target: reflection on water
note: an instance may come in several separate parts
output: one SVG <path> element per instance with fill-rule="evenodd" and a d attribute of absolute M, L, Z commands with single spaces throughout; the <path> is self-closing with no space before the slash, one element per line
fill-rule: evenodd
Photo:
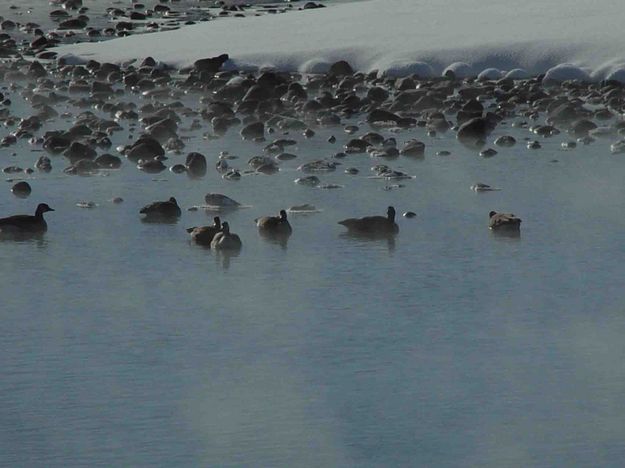
<path fill-rule="evenodd" d="M 373 244 L 386 245 L 390 253 L 395 250 L 396 240 L 396 234 L 388 233 L 363 233 L 350 231 L 348 232 L 344 232 L 339 235 L 341 238 L 359 242 L 364 246 L 368 244 Z"/>
<path fill-rule="evenodd" d="M 521 235 L 521 231 L 518 229 L 497 229 L 495 230 L 490 230 L 492 236 L 496 238 L 519 239 L 520 239 Z"/>
<path fill-rule="evenodd" d="M 179 223 L 179 217 L 173 217 L 154 215 L 150 215 L 148 216 L 144 216 L 140 218 L 142 223 L 149 224 L 169 224 L 173 225 Z"/>
<path fill-rule="evenodd" d="M 262 239 L 268 243 L 280 246 L 283 250 L 287 250 L 288 245 L 288 241 L 291 235 L 292 234 L 278 234 L 268 233 L 263 231 L 259 231 L 259 235 Z"/>
<path fill-rule="evenodd" d="M 231 265 L 232 259 L 235 259 L 241 255 L 241 250 L 217 250 L 213 252 L 217 261 L 221 266 L 224 270 L 228 270 Z"/>
<path fill-rule="evenodd" d="M 19 231 L 14 232 L 0 231 L 0 242 L 5 242 L 9 243 L 13 242 L 18 243 L 33 244 L 39 247 L 44 247 L 46 244 L 45 237 L 45 233 L 38 232 L 36 233 L 23 232 Z"/>

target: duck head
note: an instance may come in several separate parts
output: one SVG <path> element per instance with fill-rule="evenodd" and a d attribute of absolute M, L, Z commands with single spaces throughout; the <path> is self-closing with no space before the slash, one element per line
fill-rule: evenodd
<path fill-rule="evenodd" d="M 178 204 L 177 205 L 177 201 L 174 197 L 170 197 L 169 202 L 177 206 Z"/>
<path fill-rule="evenodd" d="M 40 216 L 44 214 L 43 213 L 52 211 L 56 211 L 50 207 L 47 204 L 43 203 L 42 203 L 38 205 L 36 211 L 36 216 Z"/>
<path fill-rule="evenodd" d="M 490 211 L 489 216 L 489 218 L 491 218 L 498 213 L 494 211 Z"/>
<path fill-rule="evenodd" d="M 221 224 L 221 232 L 223 232 L 225 234 L 229 234 L 229 226 L 228 222 L 225 222 Z"/>
<path fill-rule="evenodd" d="M 217 216 L 215 217 L 214 218 L 214 226 L 220 229 L 222 225 L 221 226 L 221 221 L 219 217 Z"/>
<path fill-rule="evenodd" d="M 388 218 L 389 221 L 394 222 L 396 214 L 394 207 L 390 206 L 389 206 L 387 210 L 387 214 Z"/>
<path fill-rule="evenodd" d="M 281 221 L 286 221 L 287 219 L 287 214 L 285 210 L 280 210 L 280 217 Z"/>

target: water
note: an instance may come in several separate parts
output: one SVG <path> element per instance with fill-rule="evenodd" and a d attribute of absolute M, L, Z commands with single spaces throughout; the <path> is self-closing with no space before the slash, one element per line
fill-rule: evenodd
<path fill-rule="evenodd" d="M 503 125 L 490 138 L 512 133 L 520 144 L 486 160 L 458 145 L 451 133 L 430 139 L 421 128 L 393 134 L 401 142 L 414 137 L 427 142 L 427 156 L 422 162 L 400 157 L 388 165 L 417 176 L 396 190 L 381 190 L 388 182 L 367 178 L 375 161 L 365 155 L 349 155 L 335 173 L 320 176 L 323 182 L 345 185 L 334 191 L 293 185 L 299 163 L 334 154 L 350 137 L 337 128 L 322 129 L 309 141 L 297 135 L 296 160 L 282 163 L 280 173 L 272 176 L 248 176 L 237 182 L 223 181 L 211 166 L 222 149 L 241 157 L 229 163 L 241 169 L 264 145 L 241 141 L 234 128 L 222 140 L 208 141 L 189 131 L 183 156 L 171 155 L 168 165 L 182 161 L 189 150 L 207 155 L 212 169 L 200 181 L 167 172 L 154 176 L 138 172 L 130 162 L 108 176 L 84 177 L 63 175 L 64 158 L 53 157 L 53 172 L 30 179 L 34 194 L 24 200 L 11 196 L 8 182 L 0 199 L 0 215 L 32 212 L 40 200 L 58 210 L 47 215 L 49 230 L 41 240 L 0 243 L 1 284 L 0 331 L 0 466 L 620 466 L 623 460 L 625 323 L 622 282 L 625 256 L 622 247 L 625 158 L 609 155 L 610 138 L 566 153 L 559 149 L 565 135 L 542 140 L 542 151 L 525 149 L 527 131 Z M 227 257 L 190 244 L 185 227 L 209 223 L 213 213 L 184 211 L 178 224 L 142 224 L 137 211 L 146 203 L 175 196 L 184 208 L 201 203 L 207 192 L 221 192 L 251 207 L 223 215 L 245 244 L 239 256 Z M 399 219 L 400 233 L 394 241 L 345 238 L 338 219 L 384 213 L 388 205 L 418 213 L 415 220 Z M 252 219 L 300 203 L 312 203 L 323 210 L 315 215 L 291 216 L 294 233 L 286 247 L 260 239 Z M 523 219 L 520 238 L 494 236 L 487 228 L 489 210 L 512 211 Z M 30 168 L 40 153 L 23 141 L 3 152 L 3 167 L 12 164 Z M 501 192 L 477 194 L 468 189 L 476 181 L 503 188 Z M 17 116 L 29 115 L 16 93 L 10 93 Z M 114 146 L 130 141 L 124 131 L 113 136 Z M 48 123 L 45 129 L 70 127 L 70 120 Z M 83 199 L 100 205 L 90 210 L 75 207 Z M 341 170 L 352 165 L 362 173 L 348 177 Z M 125 198 L 120 206 L 106 201 L 115 196 Z M 325 142 L 332 133 L 339 139 L 334 146 Z M 451 157 L 433 155 L 449 148 Z"/>
<path fill-rule="evenodd" d="M 426 138 L 429 154 L 423 162 L 400 159 L 391 165 L 418 176 L 396 191 L 382 191 L 385 182 L 335 173 L 321 179 L 346 184 L 342 190 L 320 190 L 295 186 L 297 159 L 276 176 L 245 176 L 239 183 L 223 181 L 214 171 L 198 182 L 168 172 L 155 176 L 141 173 L 128 164 L 109 177 L 60 176 L 61 158 L 54 158 L 54 172 L 31 181 L 34 193 L 27 201 L 11 197 L 6 186 L 1 213 L 30 212 L 37 201 L 46 201 L 58 211 L 48 214 L 50 229 L 42 241 L 0 243 L 2 307 L 0 409 L 2 413 L 0 448 L 2 465 L 252 465 L 347 466 L 427 465 L 617 465 L 622 458 L 623 347 L 623 252 L 621 248 L 624 160 L 608 155 L 606 142 L 561 153 L 558 139 L 545 140 L 545 149 L 532 153 L 521 144 L 486 161 L 461 148 L 450 136 L 430 141 L 416 129 L 397 136 Z M 228 258 L 189 244 L 184 227 L 209 222 L 204 212 L 185 212 L 178 225 L 141 224 L 137 210 L 146 202 L 175 195 L 183 207 L 199 203 L 208 191 L 222 192 L 253 206 L 225 216 L 245 244 L 240 256 Z M 337 219 L 383 212 L 388 204 L 418 212 L 417 220 L 400 219 L 400 233 L 395 242 L 346 239 Z M 295 232 L 285 248 L 258 238 L 252 219 L 285 206 L 310 201 L 325 210 L 315 215 L 291 217 Z M 486 227 L 490 209 L 511 210 L 524 219 L 521 238 L 495 237 Z M 243 156 L 258 153 L 260 145 L 241 141 L 233 131 L 223 141 L 190 140 L 187 148 L 213 156 L 223 147 Z M 297 146 L 300 159 L 330 154 L 324 137 L 335 128 Z M 467 187 L 478 180 L 504 188 L 501 192 L 475 194 Z M 367 173 L 371 158 L 355 154 L 342 161 Z M 73 205 L 86 197 L 101 205 L 91 211 Z M 449 147 L 453 155 L 437 159 L 432 152 Z M 34 155 L 20 151 L 16 161 L 32 162 Z M 114 195 L 125 198 L 122 206 L 105 202 Z"/>

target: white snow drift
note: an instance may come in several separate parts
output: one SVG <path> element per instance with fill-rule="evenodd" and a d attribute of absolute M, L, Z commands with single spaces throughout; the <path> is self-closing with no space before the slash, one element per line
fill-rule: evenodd
<path fill-rule="evenodd" d="M 450 64 L 459 73 L 477 75 L 485 70 L 488 77 L 503 76 L 513 69 L 515 76 L 543 73 L 559 65 L 551 74 L 553 79 L 606 78 L 625 79 L 625 36 L 622 32 L 625 11 L 622 0 L 554 0 L 546 2 L 542 0 L 371 0 L 341 4 L 326 8 L 300 11 L 284 14 L 210 21 L 172 31 L 133 36 L 99 43 L 84 43 L 59 47 L 57 51 L 68 58 L 120 62 L 151 56 L 157 60 L 175 66 L 188 66 L 198 59 L 226 53 L 230 56 L 229 68 L 257 68 L 266 66 L 288 71 L 323 72 L 333 61 L 345 59 L 357 70 L 366 71 L 376 70 L 393 75 L 420 74 L 441 74 Z"/>

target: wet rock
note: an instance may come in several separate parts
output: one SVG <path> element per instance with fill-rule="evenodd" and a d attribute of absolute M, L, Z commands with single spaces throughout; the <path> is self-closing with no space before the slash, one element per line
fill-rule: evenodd
<path fill-rule="evenodd" d="M 43 172 L 50 172 L 52 169 L 51 161 L 49 157 L 45 156 L 40 156 L 36 162 L 35 164 L 35 168 Z"/>
<path fill-rule="evenodd" d="M 162 161 L 155 159 L 149 160 L 139 160 L 137 164 L 137 168 L 142 171 L 148 173 L 159 173 L 163 171 L 167 168 Z"/>
<path fill-rule="evenodd" d="M 424 157 L 425 144 L 417 139 L 412 139 L 405 142 L 403 146 L 399 152 L 401 155 L 420 158 Z"/>
<path fill-rule="evenodd" d="M 248 140 L 259 139 L 264 138 L 264 124 L 261 122 L 254 122 L 246 126 L 240 131 L 240 135 L 241 135 L 243 139 Z"/>
<path fill-rule="evenodd" d="M 65 168 L 63 172 L 72 175 L 76 175 L 87 176 L 96 174 L 98 171 L 98 166 L 93 160 L 87 159 L 79 159 L 69 167 Z"/>
<path fill-rule="evenodd" d="M 597 125 L 593 122 L 587 119 L 580 119 L 572 124 L 569 131 L 571 135 L 579 138 L 581 137 L 588 136 L 589 132 L 597 128 Z"/>
<path fill-rule="evenodd" d="M 73 141 L 70 145 L 62 154 L 69 159 L 72 164 L 78 161 L 87 159 L 88 160 L 93 160 L 97 155 L 95 150 L 89 146 L 83 143 L 77 141 Z"/>
<path fill-rule="evenodd" d="M 94 161 L 98 168 L 105 169 L 117 169 L 121 167 L 122 162 L 120 158 L 116 156 L 109 154 L 103 154 L 98 156 Z"/>
<path fill-rule="evenodd" d="M 12 186 L 11 191 L 14 195 L 20 198 L 26 198 L 30 195 L 32 190 L 30 185 L 26 182 L 25 181 L 22 181 L 18 182 Z"/>
<path fill-rule="evenodd" d="M 122 151 L 129 160 L 136 163 L 140 159 L 153 159 L 160 156 L 164 156 L 165 152 L 160 143 L 156 139 L 146 136 L 142 136 L 128 148 Z"/>
<path fill-rule="evenodd" d="M 471 148 L 479 148 L 484 145 L 489 134 L 494 128 L 493 122 L 480 117 L 471 119 L 460 126 L 457 133 L 457 139 L 464 145 Z"/>
<path fill-rule="evenodd" d="M 370 123 L 384 123 L 391 122 L 396 124 L 402 119 L 397 114 L 381 109 L 373 109 L 368 115 L 366 120 Z"/>
<path fill-rule="evenodd" d="M 311 162 L 304 164 L 298 167 L 298 170 L 304 172 L 308 173 L 313 172 L 330 172 L 334 171 L 339 163 L 323 160 L 316 160 Z"/>
<path fill-rule="evenodd" d="M 225 195 L 216 193 L 208 193 L 205 197 L 205 201 L 207 205 L 214 207 L 227 208 L 236 208 L 242 205 L 238 202 Z"/>
<path fill-rule="evenodd" d="M 72 18 L 60 22 L 57 29 L 64 30 L 70 30 L 74 29 L 78 30 L 83 29 L 88 25 L 88 22 L 83 19 L 77 18 Z"/>
<path fill-rule="evenodd" d="M 277 160 L 284 161 L 291 160 L 297 158 L 296 154 L 282 152 L 282 153 L 279 154 L 275 156 L 276 161 Z"/>
<path fill-rule="evenodd" d="M 494 144 L 501 147 L 511 147 L 515 145 L 517 140 L 513 137 L 508 135 L 498 137 L 495 141 Z"/>
<path fill-rule="evenodd" d="M 179 174 L 187 172 L 187 169 L 185 165 L 181 164 L 176 164 L 172 166 L 169 169 L 172 173 Z"/>
<path fill-rule="evenodd" d="M 51 135 L 45 139 L 43 146 L 44 149 L 53 154 L 57 154 L 62 152 L 68 148 L 72 142 L 68 136 L 60 134 Z"/>
<path fill-rule="evenodd" d="M 368 146 L 371 144 L 361 139 L 353 139 L 344 145 L 345 152 L 351 154 L 363 153 L 366 152 Z"/>
<path fill-rule="evenodd" d="M 354 71 L 347 61 L 342 60 L 331 64 L 328 74 L 334 76 L 340 77 L 341 76 L 353 75 Z"/>
<path fill-rule="evenodd" d="M 294 180 L 294 183 L 301 185 L 312 187 L 316 187 L 320 185 L 320 179 L 316 176 L 312 175 L 310 176 L 309 176 L 298 178 Z"/>
<path fill-rule="evenodd" d="M 207 169 L 207 162 L 205 156 L 196 152 L 192 152 L 187 155 L 186 159 L 185 164 L 188 174 L 194 177 L 202 177 L 206 175 Z"/>

